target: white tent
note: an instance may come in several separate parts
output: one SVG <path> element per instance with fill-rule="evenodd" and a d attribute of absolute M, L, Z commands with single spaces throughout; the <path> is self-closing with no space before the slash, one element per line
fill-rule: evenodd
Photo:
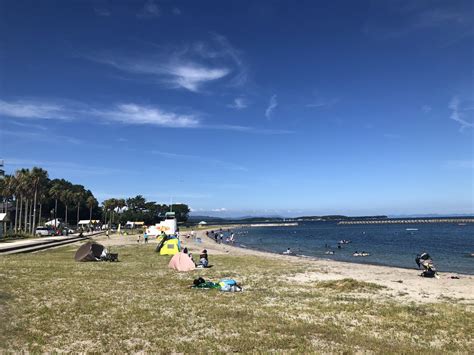
<path fill-rule="evenodd" d="M 57 219 L 54 219 L 49 221 L 43 224 L 46 226 L 60 226 L 62 222 L 61 221 L 58 217 Z"/>
<path fill-rule="evenodd" d="M 6 213 L 0 213 L 0 222 L 7 222 L 9 221 L 8 214 Z"/>
<path fill-rule="evenodd" d="M 202 221 L 197 224 L 202 226 L 203 225 L 207 225 L 207 222 L 203 221 Z"/>
<path fill-rule="evenodd" d="M 84 225 L 97 224 L 101 221 L 97 220 L 80 220 L 78 223 L 78 225 Z"/>

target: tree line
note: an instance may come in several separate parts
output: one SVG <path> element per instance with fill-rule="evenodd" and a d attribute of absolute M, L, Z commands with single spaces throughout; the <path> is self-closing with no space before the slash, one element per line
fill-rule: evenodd
<path fill-rule="evenodd" d="M 163 219 L 165 213 L 171 211 L 175 212 L 178 222 L 187 221 L 190 210 L 186 204 L 175 204 L 169 205 L 148 201 L 141 195 L 125 199 L 121 198 L 111 198 L 104 201 L 100 207 L 93 193 L 82 185 L 75 184 L 64 179 L 50 179 L 47 171 L 37 166 L 30 169 L 19 169 L 13 174 L 0 177 L 0 210 L 9 214 L 11 225 L 10 230 L 14 233 L 20 233 L 35 234 L 36 228 L 41 225 L 45 220 L 61 218 L 66 225 L 76 225 L 86 214 L 89 220 L 100 220 L 105 224 L 124 224 L 128 221 L 142 221 L 148 225 L 157 223 Z"/>
<path fill-rule="evenodd" d="M 178 222 L 183 222 L 187 221 L 190 210 L 187 204 L 174 204 L 170 205 L 157 203 L 152 201 L 148 201 L 141 195 L 137 195 L 137 196 L 125 199 L 119 198 L 113 198 L 103 201 L 104 223 L 119 224 L 119 223 L 123 225 L 128 221 L 142 221 L 147 225 L 151 225 L 157 223 L 163 219 L 166 212 L 174 212 Z"/>
<path fill-rule="evenodd" d="M 31 169 L 20 169 L 11 175 L 7 175 L 0 179 L 0 195 L 2 203 L 2 211 L 9 213 L 10 219 L 13 223 L 11 230 L 15 233 L 35 234 L 36 228 L 42 224 L 44 220 L 63 217 L 66 225 L 73 221 L 76 225 L 80 221 L 81 211 L 83 216 L 87 209 L 89 219 L 101 217 L 101 212 L 98 206 L 98 202 L 90 190 L 85 189 L 83 185 L 74 184 L 64 179 L 49 179 L 48 172 L 38 166 Z M 67 214 L 72 210 L 76 210 L 76 217 Z"/>

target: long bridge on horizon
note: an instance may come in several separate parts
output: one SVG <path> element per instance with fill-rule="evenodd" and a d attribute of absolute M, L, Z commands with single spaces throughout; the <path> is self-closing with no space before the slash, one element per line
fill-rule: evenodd
<path fill-rule="evenodd" d="M 440 223 L 451 223 L 455 224 L 462 225 L 469 223 L 474 223 L 474 218 L 413 218 L 411 219 L 390 219 L 368 220 L 361 220 L 341 221 L 337 224 L 342 225 L 355 225 L 378 224 L 417 224 Z"/>

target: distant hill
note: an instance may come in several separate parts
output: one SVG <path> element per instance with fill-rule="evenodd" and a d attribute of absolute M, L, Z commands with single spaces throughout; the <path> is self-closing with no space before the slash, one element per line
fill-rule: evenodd
<path fill-rule="evenodd" d="M 208 223 L 259 223 L 266 222 L 271 223 L 287 221 L 334 221 L 345 221 L 368 220 L 374 220 L 387 219 L 388 217 L 384 215 L 374 216 L 364 216 L 352 217 L 341 215 L 310 216 L 305 216 L 290 218 L 286 218 L 279 216 L 247 216 L 230 218 L 226 218 L 198 215 L 190 215 L 187 222 L 193 223 L 197 223 L 201 221 L 205 221 Z"/>

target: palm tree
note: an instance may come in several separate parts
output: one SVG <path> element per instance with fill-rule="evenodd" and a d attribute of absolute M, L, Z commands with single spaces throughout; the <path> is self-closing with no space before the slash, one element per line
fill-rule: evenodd
<path fill-rule="evenodd" d="M 19 225 L 18 230 L 27 232 L 27 225 L 28 205 L 29 185 L 28 187 L 29 180 L 29 176 L 30 172 L 29 169 L 21 169 L 16 171 L 17 188 L 20 196 Z M 22 220 L 24 220 L 24 225 L 22 228 Z M 24 218 L 22 214 L 24 209 Z"/>
<path fill-rule="evenodd" d="M 86 201 L 86 204 L 88 208 L 89 206 L 90 218 L 90 222 L 92 219 L 92 209 L 98 205 L 98 201 L 93 197 L 95 196 L 89 196 Z"/>
<path fill-rule="evenodd" d="M 18 177 L 16 172 L 14 176 L 13 174 L 12 184 L 12 188 L 14 192 L 15 198 L 15 215 L 14 230 L 15 234 L 17 232 L 18 224 L 18 211 L 19 211 L 18 207 L 18 203 L 19 201 L 18 196 L 20 195 L 20 191 Z M 21 205 L 20 208 L 21 210 Z"/>
<path fill-rule="evenodd" d="M 61 199 L 61 201 L 65 206 L 65 223 L 67 227 L 68 221 L 68 207 L 71 203 L 73 199 L 73 193 L 71 190 L 67 189 L 66 189 L 62 191 L 60 199 Z"/>
<path fill-rule="evenodd" d="M 34 192 L 33 205 L 33 220 L 31 224 L 31 233 L 35 235 L 36 229 L 36 209 L 37 203 L 38 191 L 40 192 L 45 189 L 48 179 L 48 175 L 47 171 L 37 167 L 33 167 L 31 172 L 31 176 L 32 188 Z"/>
<path fill-rule="evenodd" d="M 83 202 L 84 198 L 85 195 L 83 186 L 77 185 L 74 187 L 79 186 L 77 191 L 73 192 L 73 201 L 77 206 L 77 218 L 76 225 L 78 226 L 80 215 L 80 204 Z"/>
<path fill-rule="evenodd" d="M 57 228 L 57 213 L 58 203 L 58 199 L 61 199 L 61 197 L 63 190 L 63 184 L 58 180 L 56 180 L 52 185 L 49 191 L 50 196 L 55 199 L 54 217 L 55 223 L 55 228 Z"/>

